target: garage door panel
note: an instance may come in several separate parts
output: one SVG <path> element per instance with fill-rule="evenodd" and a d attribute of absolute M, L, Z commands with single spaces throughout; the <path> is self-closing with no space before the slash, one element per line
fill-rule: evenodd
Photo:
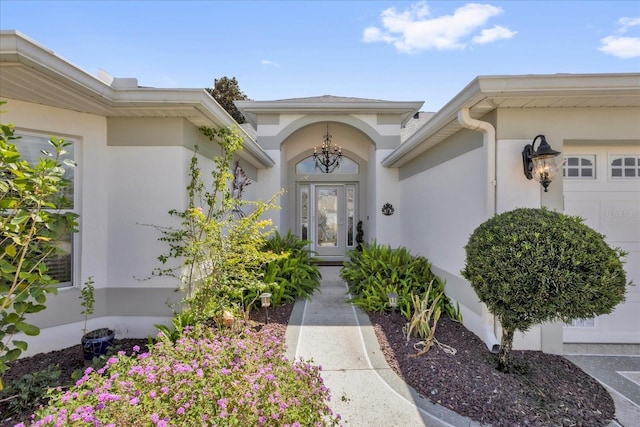
<path fill-rule="evenodd" d="M 627 274 L 627 281 L 632 281 L 634 285 L 627 288 L 625 302 L 617 306 L 611 314 L 597 317 L 591 321 L 577 322 L 578 327 L 564 327 L 564 341 L 579 343 L 640 343 L 640 179 L 612 179 L 607 170 L 609 155 L 611 147 L 588 147 L 588 149 L 576 149 L 579 152 L 595 154 L 600 161 L 596 180 L 587 180 L 565 179 L 563 183 L 565 200 L 565 213 L 585 218 L 585 224 L 605 235 L 608 243 L 613 247 L 618 247 L 629 253 L 625 259 L 625 270 Z"/>
<path fill-rule="evenodd" d="M 600 225 L 599 222 L 600 202 L 593 200 L 581 200 L 578 198 L 574 198 L 570 200 L 565 199 L 565 213 L 574 216 L 579 216 L 585 219 L 585 224 L 594 229 L 598 229 Z"/>
<path fill-rule="evenodd" d="M 633 281 L 632 285 L 627 287 L 626 300 L 628 302 L 633 302 L 640 303 L 640 248 L 637 248 L 640 244 L 636 244 L 628 248 L 622 248 L 629 252 L 626 258 L 625 267 L 627 274 L 627 281 Z M 638 315 L 640 316 L 640 309 L 639 307 Z"/>
<path fill-rule="evenodd" d="M 607 240 L 623 242 L 636 242 L 640 241 L 640 201 L 634 200 L 621 200 L 617 201 L 603 201 L 601 205 L 600 226 L 600 231 L 607 236 Z"/>

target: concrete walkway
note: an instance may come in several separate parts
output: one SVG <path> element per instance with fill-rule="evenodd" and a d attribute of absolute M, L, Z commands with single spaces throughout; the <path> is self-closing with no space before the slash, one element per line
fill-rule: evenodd
<path fill-rule="evenodd" d="M 330 405 L 333 411 L 341 416 L 343 425 L 360 427 L 419 426 L 479 426 L 479 424 L 448 409 L 434 404 L 422 398 L 399 378 L 386 363 L 367 315 L 344 301 L 349 298 L 346 284 L 339 276 L 339 267 L 321 267 L 322 279 L 321 293 L 314 294 L 312 301 L 302 301 L 295 304 L 287 329 L 288 357 L 310 359 L 316 364 L 321 366 L 325 384 L 331 391 L 332 401 Z"/>
<path fill-rule="evenodd" d="M 341 415 L 343 425 L 361 427 L 473 426 L 478 427 L 479 423 L 420 397 L 415 390 L 404 383 L 387 364 L 367 315 L 346 301 L 349 297 L 347 285 L 339 276 L 340 267 L 321 267 L 322 278 L 321 293 L 316 293 L 311 301 L 300 301 L 295 304 L 286 333 L 286 340 L 288 345 L 287 356 L 291 359 L 297 358 L 312 359 L 314 364 L 322 366 L 322 374 L 326 386 L 330 388 L 332 399 L 330 406 L 334 412 Z M 610 346 L 601 346 L 594 350 L 567 346 L 565 356 L 599 381 L 608 389 L 616 404 L 616 417 L 619 422 L 613 421 L 610 426 L 640 427 L 640 357 L 637 346 L 632 346 L 622 355 Z"/>
<path fill-rule="evenodd" d="M 640 345 L 582 344 L 565 344 L 564 349 L 565 357 L 597 380 L 607 389 L 615 404 L 617 421 L 613 422 L 611 426 L 640 427 Z"/>

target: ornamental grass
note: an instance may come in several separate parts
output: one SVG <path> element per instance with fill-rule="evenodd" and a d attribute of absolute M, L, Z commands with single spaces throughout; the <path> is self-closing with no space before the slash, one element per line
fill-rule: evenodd
<path fill-rule="evenodd" d="M 69 425 L 114 426 L 337 426 L 340 418 L 333 414 L 327 404 L 330 400 L 329 390 L 324 386 L 319 367 L 303 360 L 291 361 L 284 355 L 284 345 L 276 337 L 246 328 L 240 333 L 197 326 L 186 330 L 174 345 L 169 338 L 160 333 L 156 344 L 145 353 L 134 347 L 135 354 L 129 358 L 122 352 L 108 360 L 105 366 L 98 370 L 87 368 L 83 377 L 70 390 L 53 392 L 48 407 L 41 409 L 34 417 L 32 426 L 65 426 Z"/>

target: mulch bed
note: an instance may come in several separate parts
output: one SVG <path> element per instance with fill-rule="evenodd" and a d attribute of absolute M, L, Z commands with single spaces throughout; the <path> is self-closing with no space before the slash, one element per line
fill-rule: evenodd
<path fill-rule="evenodd" d="M 455 347 L 457 355 L 447 354 L 435 346 L 427 353 L 418 357 L 412 357 L 417 352 L 413 346 L 418 340 L 414 338 L 407 342 L 402 330 L 406 320 L 399 314 L 369 314 L 382 350 L 390 367 L 407 383 L 428 399 L 482 423 L 498 426 L 605 426 L 614 418 L 615 410 L 611 397 L 599 383 L 561 356 L 532 351 L 514 351 L 515 373 L 505 374 L 497 371 L 495 358 L 480 339 L 460 324 L 444 318 L 438 323 L 436 337 L 442 343 Z M 14 362 L 4 378 L 6 384 L 26 373 L 42 370 L 52 363 L 57 363 L 62 371 L 60 385 L 69 384 L 72 371 L 83 368 L 82 348 L 78 345 L 63 350 L 40 354 Z M 287 327 L 293 304 L 269 310 L 269 323 L 264 325 L 264 311 L 253 312 L 251 318 L 256 328 L 265 330 L 284 341 Z M 117 348 L 128 352 L 135 345 L 142 347 L 147 344 L 147 339 L 116 339 Z M 0 427 L 12 426 L 21 421 L 29 421 L 29 413 L 0 423 Z M 5 408 L 0 402 L 0 414 L 7 413 Z"/>
<path fill-rule="evenodd" d="M 408 343 L 402 330 L 407 320 L 400 314 L 369 314 L 382 350 L 390 366 L 406 383 L 410 385 L 424 397 L 479 422 L 499 426 L 605 426 L 615 417 L 615 406 L 609 394 L 597 381 L 563 357 L 535 351 L 513 351 L 514 367 L 512 374 L 502 373 L 496 369 L 497 361 L 480 339 L 459 323 L 443 317 L 437 325 L 436 338 L 441 343 L 454 347 L 457 351 L 456 355 L 447 354 L 435 345 L 425 354 L 418 357 L 413 356 L 417 353 L 413 345 L 419 340 L 412 338 Z"/>

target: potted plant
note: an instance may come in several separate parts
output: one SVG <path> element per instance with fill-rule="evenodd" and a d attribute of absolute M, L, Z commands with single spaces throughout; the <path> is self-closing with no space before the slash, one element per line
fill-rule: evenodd
<path fill-rule="evenodd" d="M 99 357 L 106 354 L 108 349 L 113 343 L 115 336 L 115 332 L 108 328 L 101 328 L 90 331 L 87 330 L 87 325 L 88 317 L 93 314 L 94 310 L 93 306 L 95 301 L 94 296 L 94 286 L 93 275 L 84 283 L 80 296 L 82 309 L 81 313 L 85 316 L 83 334 L 81 339 L 81 343 L 83 350 L 85 365 L 90 365 L 95 357 Z"/>

